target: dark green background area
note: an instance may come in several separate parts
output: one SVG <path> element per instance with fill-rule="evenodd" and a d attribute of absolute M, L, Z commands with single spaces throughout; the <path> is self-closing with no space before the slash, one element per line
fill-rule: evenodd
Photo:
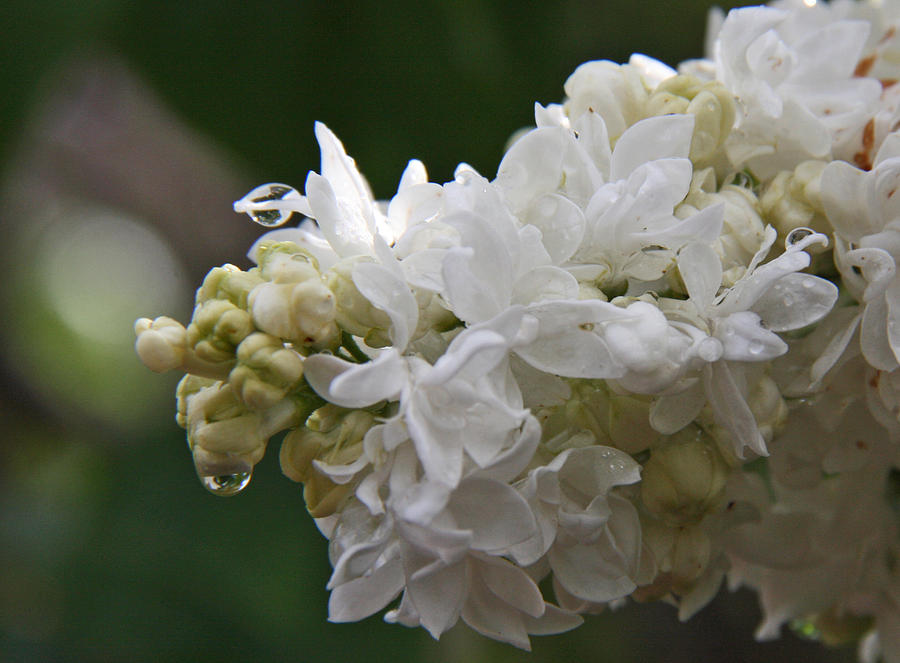
<path fill-rule="evenodd" d="M 624 662 L 852 660 L 852 651 L 829 652 L 790 636 L 777 643 L 757 644 L 751 636 L 759 617 L 751 595 L 722 596 L 691 623 L 681 626 L 669 606 L 635 606 L 594 618 L 573 634 L 535 639 L 531 656 L 455 628 L 436 644 L 422 631 L 383 624 L 377 616 L 354 626 L 327 623 L 327 548 L 304 509 L 298 487 L 280 474 L 275 446 L 259 467 L 249 489 L 234 499 L 217 499 L 200 488 L 170 403 L 132 424 L 80 407 L 76 392 L 95 394 L 90 384 L 38 376 L 30 381 L 19 355 L 7 344 L 1 358 L 8 371 L 0 386 L 0 618 L 1 661 L 620 661 Z M 382 199 L 391 196 L 408 158 L 421 158 L 434 181 L 448 180 L 461 160 L 492 177 L 509 134 L 533 121 L 533 104 L 561 101 L 563 81 L 579 63 L 591 59 L 623 60 L 640 51 L 672 64 L 701 55 L 707 0 L 603 2 L 582 0 L 421 2 L 222 2 L 91 0 L 48 2 L 6 0 L 0 9 L 0 166 L 5 190 L 17 187 L 15 164 L 51 91 L 64 87 L 73 62 L 118 62 L 140 79 L 180 121 L 214 145 L 223 164 L 246 188 L 232 191 L 231 201 L 261 182 L 282 181 L 301 187 L 309 170 L 319 168 L 313 121 L 323 120 L 338 134 Z M 35 350 L 59 366 L 78 351 L 70 338 L 54 333 L 30 338 Z M 171 379 L 146 372 L 120 390 L 141 400 L 143 385 Z M 27 316 L 5 315 L 3 337 L 27 334 Z M 20 275 L 16 301 L 40 301 Z M 239 261 L 246 247 L 246 230 L 231 241 L 233 260 Z M 0 218 L 4 238 L 29 218 Z M 123 365 L 110 362 L 94 380 L 115 379 Z M 177 246 L 182 256 L 199 255 L 201 246 Z M 205 220 L 192 216 L 174 221 L 188 228 Z M 228 214 L 227 201 L 209 214 Z M 201 275 L 212 264 L 191 264 Z"/>

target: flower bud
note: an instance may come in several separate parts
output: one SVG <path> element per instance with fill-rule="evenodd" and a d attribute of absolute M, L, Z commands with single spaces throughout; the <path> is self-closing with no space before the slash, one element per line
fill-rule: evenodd
<path fill-rule="evenodd" d="M 690 591 L 694 582 L 703 575 L 709 566 L 712 555 L 712 547 L 710 538 L 700 525 L 669 525 L 651 517 L 644 517 L 642 521 L 642 531 L 645 545 L 649 548 L 656 563 L 657 574 L 653 582 L 639 589 L 633 598 L 640 601 L 660 600 L 671 593 L 682 595 Z"/>
<path fill-rule="evenodd" d="M 328 348 L 336 346 L 339 339 L 339 331 L 334 320 L 334 295 L 317 279 L 298 283 L 281 283 L 267 282 L 256 287 L 250 295 L 249 302 L 253 321 L 259 329 L 269 334 L 294 343 L 301 347 Z"/>
<path fill-rule="evenodd" d="M 825 161 L 804 161 L 792 171 L 782 171 L 766 184 L 760 196 L 760 206 L 766 218 L 778 231 L 780 235 L 785 237 L 793 230 L 800 227 L 807 227 L 819 232 L 828 233 L 831 229 L 825 215 L 821 197 L 821 175 L 826 165 Z"/>
<path fill-rule="evenodd" d="M 317 260 L 307 251 L 301 248 L 292 242 L 262 242 L 258 248 L 257 253 L 260 274 L 264 280 L 280 283 L 299 283 L 320 277 Z"/>
<path fill-rule="evenodd" d="M 237 348 L 237 364 L 230 374 L 229 381 L 234 392 L 243 403 L 252 410 L 262 410 L 273 406 L 287 394 L 298 386 L 303 374 L 303 365 L 301 356 L 295 351 L 284 346 L 283 342 L 276 337 L 260 332 L 256 332 L 246 337 Z"/>
<path fill-rule="evenodd" d="M 134 327 L 137 337 L 135 349 L 142 362 L 153 371 L 162 372 L 178 368 L 195 375 L 218 379 L 224 378 L 231 366 L 232 361 L 213 362 L 197 355 L 189 342 L 190 332 L 172 318 L 160 317 L 153 320 L 142 318 L 137 320 Z"/>
<path fill-rule="evenodd" d="M 155 319 L 141 318 L 136 321 L 134 327 L 137 338 L 135 346 L 136 351 L 141 360 L 147 367 L 156 372 L 164 372 L 181 366 L 185 354 L 187 342 L 187 334 L 185 328 L 174 319 L 163 316 Z"/>
<path fill-rule="evenodd" d="M 724 207 L 723 230 L 713 246 L 723 263 L 723 285 L 729 287 L 743 276 L 749 263 L 759 248 L 764 236 L 765 226 L 759 212 L 759 204 L 755 195 L 750 189 L 728 183 L 716 191 L 716 178 L 712 167 L 694 171 L 689 192 L 682 203 L 676 209 L 676 216 L 683 219 L 709 206 L 722 203 Z"/>
<path fill-rule="evenodd" d="M 361 261 L 371 261 L 368 256 L 358 256 L 342 260 L 329 269 L 325 276 L 325 282 L 334 295 L 336 300 L 335 317 L 338 325 L 344 330 L 356 336 L 374 340 L 379 339 L 385 342 L 376 345 L 385 345 L 390 343 L 387 333 L 391 325 L 391 320 L 385 312 L 373 306 L 365 296 L 361 294 L 352 279 L 353 268 Z"/>
<path fill-rule="evenodd" d="M 572 122 L 586 112 L 595 112 L 602 116 L 605 122 L 610 140 L 613 144 L 626 129 L 646 116 L 646 106 L 649 94 L 638 67 L 630 65 L 619 65 L 606 60 L 588 62 L 579 66 L 567 80 L 563 86 L 568 97 L 563 108 Z"/>
<path fill-rule="evenodd" d="M 229 301 L 221 299 L 211 299 L 198 304 L 195 309 L 192 321 L 187 329 L 188 342 L 200 359 L 214 363 L 233 361 L 236 347 L 254 328 L 250 315 Z"/>
<path fill-rule="evenodd" d="M 248 297 L 253 288 L 263 282 L 257 270 L 253 269 L 248 272 L 244 272 L 234 265 L 226 264 L 226 265 L 212 269 L 204 279 L 203 283 L 196 293 L 195 303 L 199 305 L 209 300 L 225 300 L 230 302 L 240 309 L 246 310 Z"/>
<path fill-rule="evenodd" d="M 690 158 L 696 168 L 712 163 L 716 153 L 729 135 L 735 119 L 735 106 L 732 94 L 719 81 L 704 81 L 690 75 L 678 75 L 662 81 L 647 101 L 647 115 L 651 116 L 677 113 L 694 115 L 695 122 L 690 151 Z"/>
<path fill-rule="evenodd" d="M 188 377 L 180 382 L 177 390 L 179 422 L 186 428 L 188 444 L 193 454 L 198 473 L 202 477 L 235 474 L 252 471 L 253 466 L 263 457 L 269 438 L 278 432 L 299 425 L 322 400 L 298 393 L 282 399 L 266 410 L 251 411 L 238 399 L 229 383 Z"/>
<path fill-rule="evenodd" d="M 652 449 L 650 459 L 645 463 L 642 474 L 641 493 L 644 504 L 649 511 L 672 524 L 681 524 L 699 521 L 710 509 L 714 508 L 722 496 L 729 469 L 717 449 L 715 443 L 694 427 L 690 426 L 667 439 L 664 444 Z"/>
<path fill-rule="evenodd" d="M 353 482 L 337 484 L 315 466 L 314 461 L 318 460 L 331 465 L 349 464 L 357 460 L 363 453 L 363 438 L 375 422 L 374 415 L 361 410 L 347 411 L 332 405 L 326 405 L 311 416 L 306 425 L 290 432 L 283 441 L 279 457 L 283 473 L 293 480 L 304 483 L 304 496 L 309 512 L 316 518 L 331 515 L 356 486 Z"/>

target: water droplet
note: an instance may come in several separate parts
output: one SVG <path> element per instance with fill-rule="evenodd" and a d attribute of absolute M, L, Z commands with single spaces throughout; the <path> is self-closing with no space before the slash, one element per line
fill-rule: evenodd
<path fill-rule="evenodd" d="M 763 352 L 765 347 L 762 341 L 758 340 L 754 340 L 749 343 L 748 349 L 751 354 L 757 355 Z"/>
<path fill-rule="evenodd" d="M 299 201 L 302 197 L 294 188 L 284 184 L 274 183 L 269 183 L 256 188 L 235 204 L 236 211 L 247 213 L 253 220 L 263 226 L 270 227 L 281 225 L 291 217 L 295 210 L 289 201 Z M 280 205 L 279 201 L 285 201 L 289 204 Z"/>
<path fill-rule="evenodd" d="M 709 362 L 717 361 L 721 357 L 723 350 L 721 342 L 717 339 L 709 337 L 702 340 L 697 347 L 698 356 L 703 360 Z"/>
<path fill-rule="evenodd" d="M 815 282 L 812 278 L 802 279 L 802 287 L 805 289 L 811 289 L 815 286 Z"/>
<path fill-rule="evenodd" d="M 238 472 L 240 473 L 210 476 L 200 476 L 201 482 L 205 488 L 215 495 L 224 497 L 234 495 L 244 490 L 249 483 L 252 477 L 252 472 Z"/>
<path fill-rule="evenodd" d="M 799 243 L 806 238 L 813 234 L 814 231 L 808 228 L 802 227 L 792 230 L 788 235 L 786 241 L 786 246 L 790 247 Z"/>

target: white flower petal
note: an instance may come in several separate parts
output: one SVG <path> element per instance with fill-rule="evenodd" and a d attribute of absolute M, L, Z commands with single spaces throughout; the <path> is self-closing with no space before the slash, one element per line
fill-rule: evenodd
<path fill-rule="evenodd" d="M 673 114 L 648 118 L 640 121 L 627 129 L 618 140 L 612 155 L 610 174 L 610 181 L 626 179 L 641 165 L 658 159 L 677 158 L 688 158 L 694 125 L 694 116 Z"/>
<path fill-rule="evenodd" d="M 372 255 L 372 233 L 360 211 L 350 206 L 340 205 L 337 197 L 328 180 L 311 171 L 306 179 L 306 192 L 313 215 L 316 220 L 323 235 L 339 256 Z"/>
<path fill-rule="evenodd" d="M 387 349 L 372 361 L 362 364 L 355 364 L 331 355 L 315 354 L 304 360 L 304 377 L 313 389 L 321 396 L 330 402 L 343 407 L 356 408 L 366 407 L 382 400 L 392 400 L 397 398 L 408 380 L 407 369 L 402 359 L 394 349 Z"/>
<path fill-rule="evenodd" d="M 723 273 L 721 262 L 717 254 L 709 245 L 698 243 L 690 243 L 679 251 L 678 263 L 679 271 L 687 289 L 690 298 L 701 314 L 705 314 L 711 306 L 721 284 Z"/>
<path fill-rule="evenodd" d="M 510 486 L 497 481 L 476 477 L 464 479 L 452 495 L 447 508 L 453 515 L 458 527 L 472 531 L 474 537 L 471 545 L 472 549 L 490 552 L 501 552 L 513 545 L 530 537 L 536 529 L 536 523 L 530 508 L 522 496 Z"/>
<path fill-rule="evenodd" d="M 466 565 L 463 561 L 424 576 L 410 578 L 407 583 L 407 590 L 410 600 L 419 616 L 420 623 L 436 639 L 456 623 L 459 617 L 468 589 Z"/>
<path fill-rule="evenodd" d="M 628 595 L 636 588 L 636 584 L 621 571 L 620 564 L 603 559 L 594 545 L 576 545 L 567 547 L 555 546 L 551 548 L 548 555 L 556 580 L 572 595 L 590 601 L 600 603 L 612 601 Z"/>
<path fill-rule="evenodd" d="M 332 590 L 329 600 L 329 622 L 351 622 L 363 619 L 382 609 L 399 594 L 404 585 L 404 577 L 400 557 L 395 557 L 369 574 L 340 585 Z"/>
<path fill-rule="evenodd" d="M 719 361 L 708 365 L 704 370 L 704 382 L 707 398 L 712 407 L 716 422 L 731 434 L 734 447 L 733 451 L 738 458 L 743 458 L 743 448 L 747 447 L 760 456 L 767 456 L 768 452 L 754 416 L 738 386 L 731 371 L 725 361 Z"/>
<path fill-rule="evenodd" d="M 376 263 L 360 262 L 355 265 L 352 276 L 353 281 L 360 293 L 368 299 L 372 305 L 386 313 L 390 317 L 392 324 L 390 335 L 394 348 L 400 352 L 405 351 L 411 332 L 415 330 L 418 319 L 418 307 L 414 295 L 405 281 L 388 269 Z"/>
<path fill-rule="evenodd" d="M 531 649 L 529 639 L 523 623 L 522 614 L 508 603 L 499 599 L 488 588 L 475 580 L 464 604 L 461 615 L 466 624 L 476 631 L 486 636 L 499 641 L 508 643 L 527 651 Z"/>
<path fill-rule="evenodd" d="M 572 256 L 578 248 L 584 236 L 585 230 L 585 221 L 583 212 L 579 207 L 566 198 L 557 194 L 548 194 L 536 200 L 529 208 L 523 219 L 525 223 L 533 225 L 541 231 L 543 244 L 554 264 L 561 264 Z"/>
<path fill-rule="evenodd" d="M 791 273 L 781 278 L 753 304 L 752 310 L 759 315 L 766 327 L 771 331 L 778 332 L 798 329 L 819 321 L 831 310 L 838 298 L 838 288 L 829 281 L 809 274 Z"/>
<path fill-rule="evenodd" d="M 613 357 L 599 331 L 599 324 L 611 319 L 631 317 L 624 310 L 605 302 L 587 300 L 583 301 L 549 301 L 528 307 L 528 313 L 539 320 L 538 338 L 528 346 L 516 349 L 519 356 L 533 367 L 559 376 L 594 378 L 615 378 L 624 375 L 624 369 L 619 361 Z"/>
<path fill-rule="evenodd" d="M 544 613 L 545 603 L 538 587 L 535 583 L 522 569 L 499 557 L 480 558 L 477 568 L 483 583 L 495 596 L 508 605 L 534 618 L 538 618 Z"/>
<path fill-rule="evenodd" d="M 534 635 L 548 635 L 566 632 L 579 626 L 584 622 L 583 618 L 576 614 L 548 603 L 542 616 L 536 619 L 523 614 L 523 623 L 528 633 Z"/>
<path fill-rule="evenodd" d="M 682 429 L 693 421 L 699 414 L 706 403 L 706 397 L 701 384 L 698 382 L 686 390 L 673 394 L 660 396 L 651 408 L 649 421 L 654 430 L 667 435 L 671 435 Z"/>

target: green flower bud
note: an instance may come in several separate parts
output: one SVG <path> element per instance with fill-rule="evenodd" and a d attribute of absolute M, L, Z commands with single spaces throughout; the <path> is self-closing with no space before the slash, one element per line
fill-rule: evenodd
<path fill-rule="evenodd" d="M 373 347 L 388 345 L 390 341 L 388 334 L 391 323 L 389 316 L 383 311 L 375 307 L 359 291 L 352 279 L 353 268 L 361 261 L 372 261 L 368 256 L 357 256 L 342 260 L 333 266 L 325 275 L 325 282 L 336 298 L 335 319 L 340 327 L 351 334 L 372 341 Z"/>
<path fill-rule="evenodd" d="M 773 438 L 775 433 L 784 423 L 788 414 L 788 408 L 775 381 L 769 377 L 763 374 L 750 391 L 747 401 L 759 427 L 761 433 L 768 444 Z"/>
<path fill-rule="evenodd" d="M 299 347 L 310 347 L 318 349 L 336 348 L 340 339 L 339 329 L 335 323 L 334 294 L 317 278 L 299 283 L 283 283 L 267 282 L 256 287 L 250 295 L 249 302 L 253 321 L 258 328 L 267 333 L 293 343 Z"/>
<path fill-rule="evenodd" d="M 196 294 L 195 303 L 199 305 L 209 300 L 227 300 L 237 307 L 246 310 L 248 297 L 253 288 L 260 284 L 263 280 L 256 269 L 245 272 L 233 265 L 227 264 L 221 267 L 214 268 L 208 273 Z"/>
<path fill-rule="evenodd" d="M 714 442 L 692 425 L 669 437 L 663 444 L 651 450 L 651 456 L 642 469 L 641 495 L 643 502 L 648 511 L 662 518 L 665 522 L 675 525 L 697 522 L 720 502 L 730 470 L 718 451 Z"/>
<path fill-rule="evenodd" d="M 263 410 L 273 406 L 290 392 L 299 386 L 303 373 L 303 358 L 294 350 L 286 347 L 279 338 L 260 332 L 256 332 L 246 337 L 237 348 L 237 364 L 230 374 L 229 381 L 236 395 L 251 410 Z"/>
<path fill-rule="evenodd" d="M 821 175 L 827 163 L 820 161 L 805 161 L 797 166 L 793 171 L 782 171 L 764 186 L 760 198 L 760 206 L 765 217 L 778 231 L 781 236 L 785 237 L 793 230 L 799 227 L 808 227 L 818 232 L 830 233 L 831 229 L 826 217 L 821 199 Z"/>
<path fill-rule="evenodd" d="M 179 384 L 178 393 L 179 423 L 184 422 L 189 447 L 192 451 L 198 475 L 203 478 L 249 473 L 264 454 L 269 437 L 283 430 L 298 426 L 322 400 L 305 390 L 296 392 L 265 410 L 251 411 L 238 399 L 229 383 L 186 379 Z"/>
<path fill-rule="evenodd" d="M 173 319 L 164 316 L 155 319 L 141 318 L 136 321 L 135 326 L 136 339 L 135 348 L 140 359 L 149 368 L 157 372 L 163 372 L 178 368 L 195 375 L 218 379 L 224 378 L 231 366 L 231 362 L 219 363 L 210 361 L 196 353 L 189 343 L 189 333 L 182 325 Z"/>
<path fill-rule="evenodd" d="M 707 570 L 712 560 L 712 547 L 710 538 L 701 525 L 684 525 L 676 526 L 668 525 L 662 521 L 645 515 L 641 523 L 644 543 L 652 553 L 656 563 L 657 574 L 653 582 L 639 589 L 634 598 L 640 601 L 660 600 L 672 594 L 683 595 L 689 592 L 693 585 Z"/>
<path fill-rule="evenodd" d="M 724 202 L 724 220 L 722 233 L 713 245 L 722 262 L 724 272 L 723 277 L 723 285 L 730 286 L 743 276 L 750 261 L 761 244 L 765 231 L 765 226 L 759 212 L 759 202 L 752 191 L 744 187 L 728 184 L 717 190 L 715 174 L 711 167 L 694 172 L 689 193 L 675 211 L 676 216 L 683 219 L 709 206 Z"/>
<path fill-rule="evenodd" d="M 298 283 L 320 277 L 317 260 L 309 253 L 292 242 L 263 242 L 259 247 L 257 253 L 260 274 L 264 280 L 280 283 Z"/>
<path fill-rule="evenodd" d="M 229 301 L 220 299 L 211 299 L 196 305 L 192 321 L 187 329 L 188 342 L 199 358 L 212 363 L 233 362 L 237 345 L 255 329 L 249 313 L 239 308 Z"/>
<path fill-rule="evenodd" d="M 695 122 L 689 157 L 697 169 L 714 161 L 716 153 L 723 144 L 730 133 L 736 116 L 735 106 L 732 94 L 719 81 L 703 81 L 691 75 L 678 75 L 662 81 L 647 101 L 647 115 L 652 116 L 676 113 L 695 115 Z"/>
<path fill-rule="evenodd" d="M 187 343 L 187 334 L 185 328 L 174 319 L 163 316 L 155 319 L 141 318 L 136 321 L 134 327 L 137 338 L 135 346 L 136 351 L 141 360 L 147 367 L 156 372 L 165 372 L 181 366 L 185 355 Z"/>
<path fill-rule="evenodd" d="M 461 324 L 454 314 L 446 306 L 442 298 L 436 293 L 424 290 L 415 290 L 414 295 L 416 299 L 419 313 L 417 326 L 411 340 L 421 338 L 430 331 L 443 332 L 448 331 Z"/>
<path fill-rule="evenodd" d="M 317 518 L 331 515 L 355 487 L 355 483 L 337 484 L 316 469 L 313 461 L 318 460 L 328 464 L 348 464 L 357 460 L 363 453 L 363 438 L 376 421 L 371 413 L 359 410 L 347 411 L 332 405 L 327 405 L 315 412 L 309 419 L 306 425 L 288 433 L 282 444 L 279 457 L 283 473 L 293 480 L 304 483 L 304 498 L 310 513 Z"/>

